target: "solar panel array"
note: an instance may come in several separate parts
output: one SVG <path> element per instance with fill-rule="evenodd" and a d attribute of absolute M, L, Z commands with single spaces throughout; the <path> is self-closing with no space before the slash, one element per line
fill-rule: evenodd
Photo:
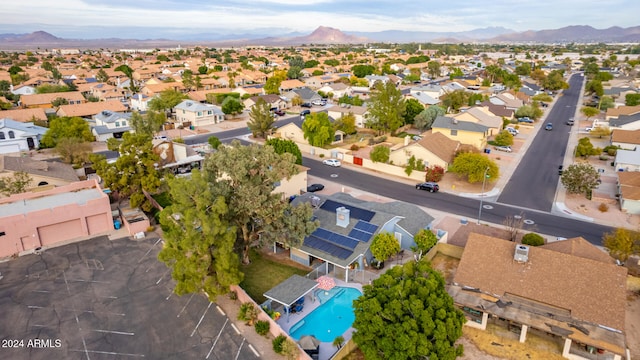
<path fill-rule="evenodd" d="M 317 237 L 326 241 L 328 241 L 337 245 L 343 247 L 353 250 L 358 245 L 358 241 L 352 238 L 333 232 L 327 230 L 322 228 L 318 228 L 311 234 Z"/>
<path fill-rule="evenodd" d="M 367 222 L 371 220 L 375 214 L 374 212 L 353 206 L 341 203 L 331 200 L 327 200 L 321 205 L 321 209 L 331 212 L 335 212 L 336 209 L 340 207 L 344 207 L 350 210 L 350 217 L 361 220 L 367 221 Z"/>
<path fill-rule="evenodd" d="M 355 224 L 354 228 L 357 229 L 373 234 L 378 229 L 378 225 L 373 224 L 368 222 L 364 220 L 360 220 Z"/>
<path fill-rule="evenodd" d="M 315 249 L 323 251 L 331 255 L 341 259 L 345 259 L 349 257 L 353 252 L 353 251 L 333 244 L 327 241 L 323 240 L 312 235 L 305 238 L 304 245 L 308 246 Z"/>
<path fill-rule="evenodd" d="M 364 242 L 368 242 L 371 238 L 375 232 L 377 230 L 378 226 L 362 220 L 359 220 L 354 227 L 350 232 L 348 236 Z"/>
<path fill-rule="evenodd" d="M 350 233 L 349 232 L 349 237 L 351 237 L 363 242 L 368 242 L 372 236 L 372 234 L 356 229 L 352 229 Z"/>

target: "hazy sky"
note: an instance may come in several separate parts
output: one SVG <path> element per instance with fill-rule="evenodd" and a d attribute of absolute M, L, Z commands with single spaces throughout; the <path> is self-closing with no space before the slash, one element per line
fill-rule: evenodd
<path fill-rule="evenodd" d="M 39 30 L 47 31 L 57 36 L 71 38 L 106 38 L 110 37 L 153 38 L 183 36 L 187 33 L 229 33 L 236 34 L 261 32 L 264 36 L 293 32 L 309 33 L 319 26 L 329 26 L 345 31 L 373 31 L 392 30 L 453 32 L 500 26 L 517 31 L 554 29 L 570 25 L 590 25 L 601 30 L 613 26 L 628 27 L 640 25 L 640 0 L 452 0 L 448 1 L 414 0 L 237 0 L 220 1 L 210 0 L 28 0 L 4 1 L 0 5 L 0 33 L 26 33 Z"/>

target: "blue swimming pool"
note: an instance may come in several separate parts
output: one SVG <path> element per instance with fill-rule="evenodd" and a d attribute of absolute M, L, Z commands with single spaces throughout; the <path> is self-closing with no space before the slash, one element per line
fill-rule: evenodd
<path fill-rule="evenodd" d="M 313 335 L 322 342 L 332 342 L 337 336 L 342 335 L 350 328 L 354 321 L 355 317 L 352 306 L 352 301 L 363 294 L 355 288 L 336 287 L 331 290 L 334 295 L 330 299 L 319 306 L 303 319 L 292 326 L 290 331 L 290 335 L 294 340 L 299 340 L 301 336 L 308 335 Z M 319 293 L 319 301 L 323 301 L 324 293 Z"/>

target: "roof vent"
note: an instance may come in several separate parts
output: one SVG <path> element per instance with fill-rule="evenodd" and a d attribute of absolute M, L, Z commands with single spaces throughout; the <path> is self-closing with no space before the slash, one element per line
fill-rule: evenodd
<path fill-rule="evenodd" d="M 525 263 L 528 261 L 529 251 L 529 246 L 525 245 L 517 245 L 515 249 L 514 258 L 514 260 L 521 263 Z"/>
<path fill-rule="evenodd" d="M 319 197 L 315 196 L 311 196 L 310 198 L 312 207 L 317 208 L 320 206 L 321 200 Z"/>

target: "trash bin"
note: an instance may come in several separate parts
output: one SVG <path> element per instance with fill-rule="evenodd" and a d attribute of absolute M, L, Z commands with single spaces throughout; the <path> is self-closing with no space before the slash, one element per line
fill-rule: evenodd
<path fill-rule="evenodd" d="M 487 148 L 485 150 L 484 148 L 484 152 L 487 154 L 490 154 L 491 150 L 492 149 Z"/>
<path fill-rule="evenodd" d="M 190 125 L 190 130 L 195 130 L 195 126 L 194 125 Z"/>
<path fill-rule="evenodd" d="M 121 225 L 121 224 L 120 220 L 114 220 L 114 227 L 116 230 L 120 229 Z"/>

